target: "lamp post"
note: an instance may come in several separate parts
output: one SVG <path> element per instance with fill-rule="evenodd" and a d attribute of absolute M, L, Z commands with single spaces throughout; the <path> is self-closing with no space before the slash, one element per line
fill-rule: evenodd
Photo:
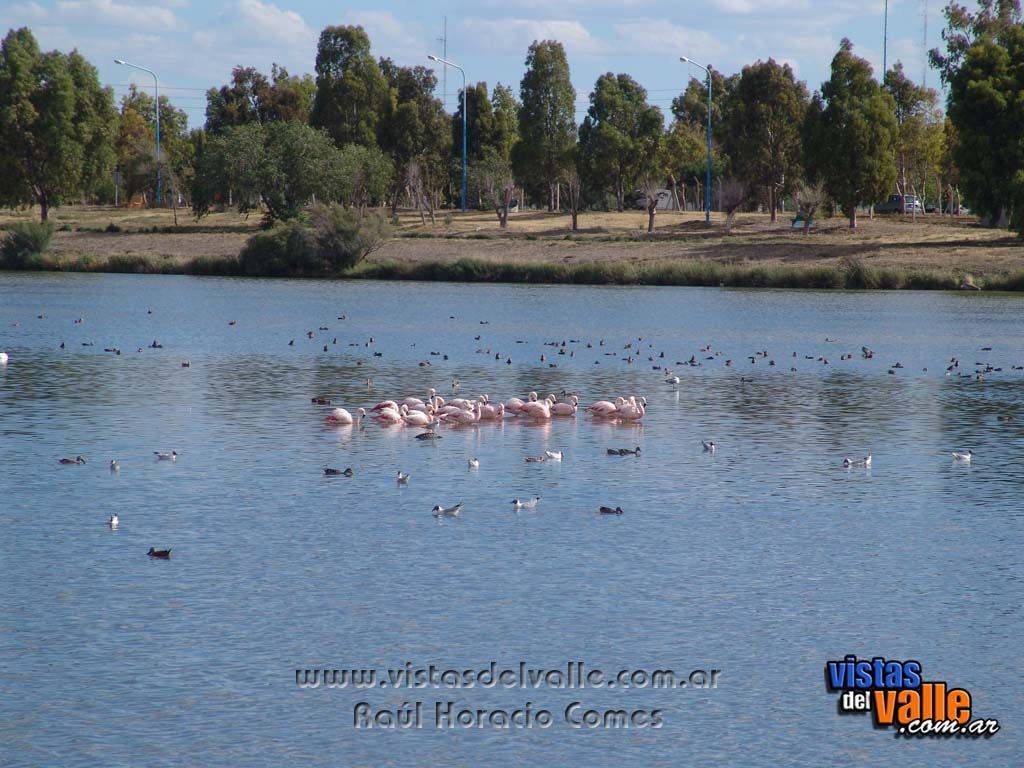
<path fill-rule="evenodd" d="M 462 211 L 466 213 L 467 199 L 467 104 L 466 74 L 462 67 L 447 60 L 433 55 L 428 55 L 428 59 L 458 69 L 462 75 L 463 83 L 463 97 L 462 102 L 463 120 L 462 143 L 462 184 L 461 193 Z"/>
<path fill-rule="evenodd" d="M 706 179 L 705 211 L 706 215 L 706 224 L 710 227 L 711 183 L 712 143 L 712 120 L 711 116 L 712 108 L 712 80 L 709 67 L 703 66 L 684 56 L 679 58 L 681 62 L 692 64 L 705 71 L 707 78 L 708 101 L 707 148 Z"/>
<path fill-rule="evenodd" d="M 161 201 L 161 168 L 160 145 L 160 125 L 158 79 L 156 73 L 149 69 L 128 62 L 120 59 L 114 59 L 116 64 L 122 65 L 134 68 L 148 73 L 154 77 L 155 101 L 156 154 L 156 187 L 155 202 L 158 207 Z"/>

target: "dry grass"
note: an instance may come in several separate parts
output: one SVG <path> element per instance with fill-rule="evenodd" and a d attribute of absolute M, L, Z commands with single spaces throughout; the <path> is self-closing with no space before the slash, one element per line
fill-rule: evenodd
<path fill-rule="evenodd" d="M 870 267 L 944 271 L 992 278 L 1024 270 L 1024 249 L 1014 234 L 979 227 L 972 218 L 918 217 L 916 222 L 904 217 L 860 217 L 857 230 L 848 229 L 845 218 L 822 219 L 809 235 L 789 228 L 790 215 L 781 215 L 774 225 L 762 214 L 740 214 L 730 236 L 723 232 L 724 215 L 712 214 L 712 228 L 705 227 L 703 213 L 659 212 L 654 234 L 646 233 L 646 212 L 634 211 L 623 213 L 585 213 L 580 215 L 580 232 L 571 233 L 569 215 L 528 212 L 511 215 L 508 231 L 500 231 L 494 213 L 454 212 L 448 225 L 442 211 L 435 225 L 423 225 L 417 212 L 400 212 L 396 236 L 372 257 L 372 261 L 398 263 L 426 261 L 442 263 L 466 258 L 506 263 L 571 265 L 616 262 L 643 268 L 684 261 L 712 262 L 727 267 L 837 266 L 853 258 Z M 199 258 L 218 259 L 236 257 L 247 237 L 258 229 L 260 217 L 218 212 L 196 223 L 187 210 L 179 210 L 177 227 L 171 211 L 66 206 L 52 214 L 58 230 L 51 244 L 51 253 L 61 260 L 138 258 L 173 267 Z M 0 223 L 34 218 L 34 211 L 0 213 Z M 105 232 L 110 224 L 121 231 Z"/>

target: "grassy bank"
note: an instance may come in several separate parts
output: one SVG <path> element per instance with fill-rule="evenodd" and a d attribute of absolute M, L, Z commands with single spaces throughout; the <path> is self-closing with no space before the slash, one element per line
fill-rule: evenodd
<path fill-rule="evenodd" d="M 956 290 L 967 282 L 982 290 L 1024 291 L 1024 270 L 1006 275 L 991 275 L 976 279 L 959 271 L 927 270 L 899 267 L 866 265 L 858 259 L 845 259 L 835 264 L 794 265 L 726 264 L 708 260 L 665 260 L 648 263 L 612 261 L 574 263 L 507 261 L 463 257 L 455 260 L 371 261 L 332 276 L 341 279 L 355 279 L 505 283 L 793 288 L 808 289 Z M 134 254 L 128 255 L 62 257 L 51 255 L 29 256 L 22 268 L 26 270 L 80 272 L 233 276 L 242 274 L 237 258 L 214 257 L 164 258 Z"/>
<path fill-rule="evenodd" d="M 966 281 L 984 290 L 1024 290 L 1024 246 L 1010 232 L 981 228 L 973 220 L 942 217 L 881 217 L 860 220 L 857 230 L 848 230 L 844 220 L 822 220 L 810 234 L 792 230 L 785 216 L 775 223 L 765 214 L 742 214 L 729 234 L 716 213 L 709 228 L 701 214 L 660 212 L 656 232 L 650 235 L 639 228 L 647 219 L 641 212 L 583 214 L 580 232 L 570 232 L 568 216 L 538 212 L 513 214 L 507 231 L 500 231 L 492 214 L 455 212 L 432 226 L 413 212 L 400 212 L 394 223 L 395 236 L 359 267 L 336 276 L 342 278 L 492 282 L 768 287 L 795 288 L 957 289 Z M 28 257 L 10 268 L 67 271 L 211 275 L 240 275 L 238 256 L 250 236 L 258 231 L 258 219 L 224 211 L 196 221 L 180 211 L 177 226 L 170 211 L 72 206 L 56 209 L 54 235 L 47 254 Z M 31 219 L 32 211 L 0 213 L 0 226 Z"/>

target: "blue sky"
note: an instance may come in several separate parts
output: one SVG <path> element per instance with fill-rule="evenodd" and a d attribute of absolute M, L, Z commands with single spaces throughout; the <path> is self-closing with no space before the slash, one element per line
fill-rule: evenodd
<path fill-rule="evenodd" d="M 293 73 L 313 72 L 318 32 L 329 24 L 360 24 L 368 30 L 375 56 L 389 56 L 401 64 L 428 64 L 427 53 L 441 54 L 442 17 L 447 16 L 448 56 L 466 69 L 469 80 L 511 84 L 518 93 L 527 46 L 535 39 L 554 38 L 565 44 L 577 96 L 577 119 L 584 117 L 589 93 L 597 77 L 606 71 L 629 73 L 648 89 L 651 101 L 665 109 L 690 77 L 704 74 L 677 61 L 682 54 L 727 73 L 737 72 L 746 64 L 771 57 L 791 64 L 812 91 L 820 87 L 841 38 L 850 37 L 857 53 L 881 68 L 884 0 L 715 0 L 666 2 L 662 0 L 481 0 L 470 2 L 327 2 L 323 0 L 23 0 L 0 0 L 0 30 L 28 25 L 45 49 L 79 50 L 98 67 L 102 82 L 113 86 L 118 99 L 131 81 L 151 89 L 151 77 L 113 64 L 118 57 L 157 71 L 163 92 L 188 113 L 191 126 L 203 125 L 206 88 L 226 83 L 235 64 L 251 65 L 267 73 L 275 61 Z M 902 60 L 909 75 L 920 82 L 923 74 L 926 8 L 928 48 L 940 44 L 943 5 L 935 0 L 889 0 L 888 61 Z M 447 105 L 452 110 L 462 76 L 449 71 Z M 927 74 L 928 85 L 938 86 L 937 72 Z"/>

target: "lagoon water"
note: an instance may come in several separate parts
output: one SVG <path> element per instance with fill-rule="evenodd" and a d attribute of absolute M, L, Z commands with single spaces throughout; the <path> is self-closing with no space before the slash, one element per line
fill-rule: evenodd
<path fill-rule="evenodd" d="M 441 765 L 960 765 L 1019 766 L 1023 749 L 1021 693 L 1024 406 L 1024 300 L 1016 296 L 247 280 L 152 276 L 8 274 L 0 277 L 0 348 L 10 354 L 0 387 L 0 763 L 38 766 Z M 584 404 L 618 394 L 648 397 L 643 426 L 599 423 L 584 415 L 537 426 L 517 420 L 442 431 L 442 441 L 424 444 L 402 427 L 329 428 L 311 397 L 320 394 L 353 411 L 388 397 L 450 392 L 454 376 L 466 396 L 578 391 Z M 997 718 L 1003 729 L 989 740 L 897 739 L 862 715 L 840 716 L 824 679 L 825 663 L 849 655 L 921 661 L 924 677 L 971 691 L 975 718 Z M 299 688 L 296 668 L 484 668 L 563 668 L 572 660 L 601 671 L 722 669 L 717 689 Z M 434 728 L 435 702 L 461 709 L 548 709 L 550 728 Z M 563 713 L 576 700 L 586 709 L 661 710 L 661 729 L 574 729 Z M 353 708 L 362 700 L 379 709 L 423 702 L 423 729 L 398 732 L 354 729 Z M 430 509 L 464 501 L 460 518 L 435 520 Z M 871 453 L 871 469 L 843 469 L 842 458 Z M 537 509 L 514 512 L 510 499 L 541 495 Z M 547 449 L 565 451 L 563 462 L 524 463 Z M 354 477 L 323 477 L 325 466 L 354 468 Z M 637 446 L 641 456 L 608 457 L 605 449 Z M 168 562 L 146 557 L 149 547 L 173 548 Z M 674 368 L 683 383 L 667 385 L 658 364 Z M 975 451 L 969 466 L 952 461 L 950 450 Z M 976 381 L 975 362 L 1003 368 Z M 601 504 L 624 507 L 622 517 L 595 514 Z M 152 452 L 174 449 L 178 462 L 156 461 Z M 58 458 L 77 455 L 88 463 L 61 467 Z M 395 484 L 398 469 L 413 474 L 407 488 Z M 543 343 L 566 340 L 573 357 Z M 715 440 L 717 453 L 702 453 L 700 439 Z"/>

